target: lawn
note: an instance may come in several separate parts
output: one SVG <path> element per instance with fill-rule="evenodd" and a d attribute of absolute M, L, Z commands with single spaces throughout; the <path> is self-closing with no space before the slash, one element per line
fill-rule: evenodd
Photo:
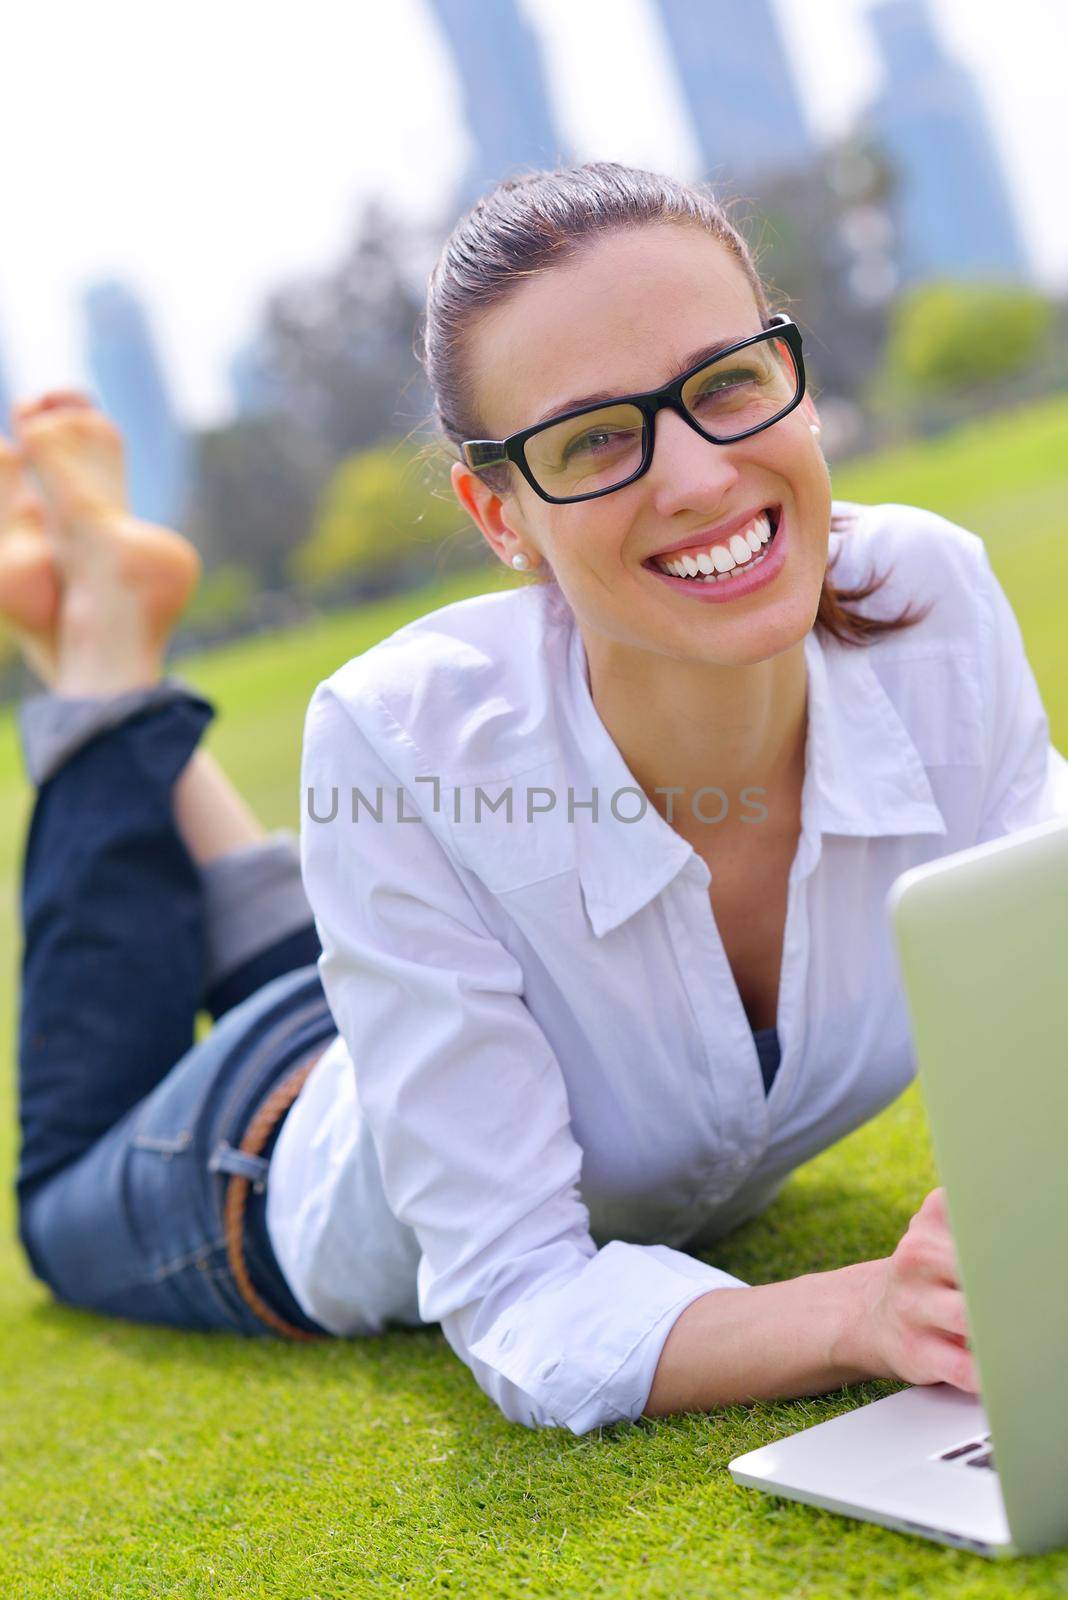
<path fill-rule="evenodd" d="M 736 1454 L 884 1391 L 878 1384 L 817 1400 L 626 1424 L 579 1439 L 563 1431 L 531 1432 L 505 1422 L 433 1328 L 309 1348 L 141 1328 L 56 1307 L 28 1275 L 14 1242 L 7 1196 L 0 1242 L 0 1359 L 6 1382 L 0 1418 L 0 1594 L 22 1597 L 280 1597 L 297 1600 L 373 1595 L 768 1597 L 1068 1595 L 1068 1553 L 1004 1566 L 733 1487 L 725 1465 Z M 839 496 L 925 503 L 982 534 L 1021 621 L 1059 745 L 1068 750 L 1068 460 L 1068 402 L 1061 401 L 835 474 Z M 318 679 L 414 614 L 501 580 L 488 571 L 304 629 L 182 661 L 178 668 L 214 699 L 221 714 L 207 741 L 272 826 L 296 825 L 299 741 L 305 705 Z M 717 1263 L 751 1281 L 769 1280 L 889 1252 L 934 1177 L 921 1104 L 914 1089 L 877 1120 L 798 1173 L 771 1210 L 717 1251 Z M 0 975 L 4 1172 L 11 1172 L 14 1144 L 10 1086 L 17 954 L 14 889 L 29 797 L 20 775 L 11 716 L 0 715 Z"/>

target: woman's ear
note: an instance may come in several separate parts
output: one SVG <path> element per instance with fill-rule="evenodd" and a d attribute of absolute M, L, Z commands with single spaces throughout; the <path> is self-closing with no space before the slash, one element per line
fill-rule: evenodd
<path fill-rule="evenodd" d="M 806 420 L 814 432 L 818 433 L 821 426 L 818 412 L 815 403 L 810 394 L 806 393 L 802 400 L 800 408 Z"/>
<path fill-rule="evenodd" d="M 451 469 L 451 483 L 458 502 L 471 518 L 495 554 L 507 566 L 523 544 L 520 519 L 515 514 L 515 503 L 513 499 L 506 510 L 506 500 L 493 491 L 462 462 L 455 462 Z"/>

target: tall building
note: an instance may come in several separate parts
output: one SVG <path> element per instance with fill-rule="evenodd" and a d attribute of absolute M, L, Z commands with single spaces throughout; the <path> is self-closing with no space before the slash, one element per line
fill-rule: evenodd
<path fill-rule="evenodd" d="M 814 149 L 772 0 L 656 0 L 668 47 L 689 110 L 701 156 L 704 176 L 732 188 L 757 178 L 807 166 Z"/>
<path fill-rule="evenodd" d="M 554 166 L 571 159 L 555 124 L 539 42 L 515 0 L 429 0 L 459 78 L 465 122 L 474 150 L 455 197 L 457 208 L 466 209 L 495 182 L 518 168 Z"/>
<path fill-rule="evenodd" d="M 281 399 L 276 382 L 266 368 L 261 340 L 253 335 L 233 353 L 228 365 L 229 386 L 237 415 L 248 417 L 270 414 L 278 409 Z"/>
<path fill-rule="evenodd" d="M 868 13 L 884 69 L 880 91 L 869 112 L 870 129 L 894 168 L 898 187 L 892 209 L 899 236 L 899 268 L 904 282 L 942 276 L 1026 278 L 1028 264 L 1003 167 L 980 95 L 969 71 L 947 54 L 935 28 L 927 0 L 879 0 Z"/>
<path fill-rule="evenodd" d="M 124 434 L 131 506 L 139 516 L 169 525 L 181 519 L 187 479 L 187 442 L 169 397 L 159 357 L 144 307 L 131 289 L 116 280 L 92 285 L 85 293 L 84 304 L 87 365 L 101 402 Z"/>

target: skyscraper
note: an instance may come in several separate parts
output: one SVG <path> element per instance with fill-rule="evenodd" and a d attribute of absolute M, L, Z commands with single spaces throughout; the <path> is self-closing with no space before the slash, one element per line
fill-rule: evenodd
<path fill-rule="evenodd" d="M 805 167 L 814 151 L 772 0 L 657 0 L 656 6 L 697 137 L 704 176 L 732 187 L 761 176 Z"/>
<path fill-rule="evenodd" d="M 517 0 L 430 0 L 460 80 L 465 123 L 475 148 L 458 188 L 455 205 L 465 209 L 495 182 L 517 168 L 553 166 L 570 158 L 554 122 L 539 42 L 520 11 Z"/>
<path fill-rule="evenodd" d="M 233 353 L 228 365 L 229 385 L 236 413 L 240 416 L 253 416 L 269 414 L 278 409 L 281 401 L 277 383 L 272 378 L 265 364 L 262 338 L 252 336 Z"/>
<path fill-rule="evenodd" d="M 898 189 L 892 208 L 899 237 L 899 267 L 904 282 L 942 276 L 1024 278 L 1029 266 L 1002 165 L 979 92 L 968 71 L 946 53 L 925 0 L 879 0 L 868 12 L 883 64 L 882 86 L 869 112 L 870 129 L 894 167 Z"/>
<path fill-rule="evenodd" d="M 118 281 L 108 281 L 91 286 L 84 295 L 87 365 L 104 407 L 122 431 L 125 440 L 131 505 L 139 517 L 170 524 L 181 517 L 187 473 L 187 445 L 171 402 L 145 310 L 132 290 Z"/>

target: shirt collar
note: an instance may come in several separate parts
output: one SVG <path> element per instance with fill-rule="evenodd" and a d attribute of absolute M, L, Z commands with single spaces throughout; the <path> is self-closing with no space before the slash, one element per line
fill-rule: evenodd
<path fill-rule="evenodd" d="M 922 834 L 945 835 L 948 827 L 936 803 L 922 758 L 872 664 L 871 646 L 844 646 L 833 640 L 822 643 L 814 629 L 806 638 L 805 652 L 808 675 L 809 730 L 806 751 L 806 789 L 811 772 L 811 800 L 820 833 L 870 837 Z"/>
<path fill-rule="evenodd" d="M 946 833 L 946 824 L 936 804 L 922 759 L 870 661 L 870 648 L 823 644 L 813 629 L 804 640 L 808 685 L 808 725 L 799 852 L 801 871 L 810 871 L 818 861 L 823 833 L 867 837 Z M 617 927 L 654 899 L 690 862 L 707 883 L 708 869 L 692 848 L 648 801 L 636 821 L 619 820 L 639 813 L 641 790 L 593 705 L 581 632 L 572 620 L 565 689 L 570 703 L 560 729 L 574 745 L 565 754 L 569 770 L 580 775 L 574 786 L 577 802 L 598 791 L 598 813 L 577 806 L 573 823 L 578 873 L 587 915 L 597 938 Z M 618 816 L 610 806 L 616 796 Z"/>

